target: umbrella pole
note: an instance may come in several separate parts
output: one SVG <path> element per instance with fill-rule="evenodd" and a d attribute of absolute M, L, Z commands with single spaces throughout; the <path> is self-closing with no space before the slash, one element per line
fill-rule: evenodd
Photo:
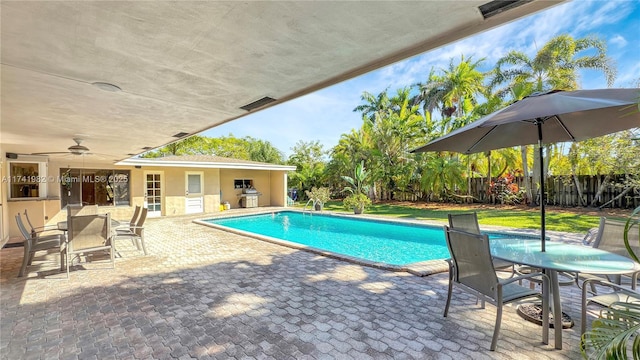
<path fill-rule="evenodd" d="M 545 253 L 545 242 L 546 236 L 545 231 L 546 227 L 545 218 L 545 197 L 544 168 L 543 154 L 542 135 L 542 127 L 543 119 L 536 119 L 536 123 L 538 130 L 538 144 L 540 171 L 540 202 L 541 224 L 541 251 Z"/>

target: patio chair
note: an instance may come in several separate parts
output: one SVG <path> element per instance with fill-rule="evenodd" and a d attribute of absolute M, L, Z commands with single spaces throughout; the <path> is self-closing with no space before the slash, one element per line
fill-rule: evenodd
<path fill-rule="evenodd" d="M 69 217 L 68 225 L 67 259 L 66 263 L 67 277 L 69 276 L 69 268 L 73 261 L 72 255 L 79 258 L 84 255 L 86 259 L 90 260 L 95 253 L 104 253 L 108 252 L 110 257 L 111 268 L 115 268 L 115 261 L 112 237 L 110 214 L 95 214 L 91 215 L 78 215 Z"/>
<path fill-rule="evenodd" d="M 464 231 L 475 234 L 481 234 L 478 221 L 476 212 L 471 212 L 473 213 L 448 214 L 448 218 L 449 226 L 452 229 Z M 493 259 L 493 264 L 495 269 L 499 271 L 510 271 L 513 275 L 514 271 L 514 264 L 510 262 L 504 260 L 498 259 Z"/>
<path fill-rule="evenodd" d="M 26 229 L 19 213 L 16 216 L 17 225 L 24 238 L 23 242 L 24 252 L 22 264 L 19 272 L 18 277 L 23 277 L 25 274 L 28 266 L 32 265 L 36 252 L 43 251 L 49 251 L 54 250 L 60 253 L 60 268 L 62 272 L 64 270 L 66 253 L 65 236 L 61 234 L 50 235 L 46 236 L 40 236 L 36 233 L 32 232 L 31 233 Z"/>
<path fill-rule="evenodd" d="M 67 217 L 79 215 L 90 215 L 97 214 L 98 212 L 98 205 L 94 205 L 72 204 L 68 204 L 67 207 Z"/>
<path fill-rule="evenodd" d="M 548 344 L 548 315 L 549 309 L 547 297 L 534 290 L 523 287 L 514 282 L 536 276 L 543 278 L 543 293 L 548 294 L 549 281 L 547 276 L 541 273 L 534 273 L 507 279 L 498 279 L 492 262 L 488 236 L 450 229 L 448 226 L 444 226 L 446 240 L 451 256 L 449 263 L 449 279 L 448 294 L 443 316 L 448 315 L 454 285 L 461 289 L 481 298 L 485 301 L 492 303 L 497 307 L 496 320 L 490 350 L 495 351 L 500 329 L 503 305 L 512 302 L 531 297 L 542 297 L 543 319 L 542 330 L 543 342 Z"/>
<path fill-rule="evenodd" d="M 128 223 L 121 222 L 119 226 L 116 227 L 116 230 L 120 229 L 124 229 L 128 228 L 132 231 L 135 226 L 139 216 L 141 209 L 140 205 L 136 205 L 132 217 Z"/>
<path fill-rule="evenodd" d="M 601 217 L 596 238 L 593 242 L 593 247 L 626 257 L 631 258 L 624 243 L 624 230 L 626 222 L 609 219 L 605 217 Z M 623 275 L 626 277 L 631 279 L 630 283 L 631 289 L 636 290 L 638 276 L 640 272 L 636 272 L 629 275 Z M 619 285 L 622 285 L 623 276 L 619 275 L 609 276 L 606 276 L 609 281 Z M 630 242 L 630 245 L 635 254 L 640 255 L 640 248 L 637 242 Z"/>
<path fill-rule="evenodd" d="M 587 318 L 586 319 L 587 308 L 589 304 L 594 304 L 603 307 L 624 306 L 624 303 L 640 303 L 640 293 L 617 284 L 598 278 L 590 278 L 584 281 L 582 288 L 581 326 L 581 335 L 585 333 Z M 610 288 L 614 291 L 605 294 L 588 297 L 588 286 L 592 287 L 596 285 L 605 286 Z"/>
<path fill-rule="evenodd" d="M 45 232 L 49 232 L 53 231 L 56 232 L 60 232 L 60 231 L 56 225 L 46 225 L 38 227 L 34 227 L 28 215 L 27 209 L 24 210 L 24 215 L 28 225 L 29 225 L 32 234 L 37 234 L 35 235 L 41 234 Z"/>
<path fill-rule="evenodd" d="M 140 210 L 140 214 L 135 224 L 130 225 L 128 229 L 116 229 L 116 233 L 113 240 L 124 238 L 129 238 L 136 246 L 138 250 L 142 250 L 145 256 L 147 252 L 144 240 L 144 223 L 146 219 L 148 210 L 147 208 L 143 208 Z"/>

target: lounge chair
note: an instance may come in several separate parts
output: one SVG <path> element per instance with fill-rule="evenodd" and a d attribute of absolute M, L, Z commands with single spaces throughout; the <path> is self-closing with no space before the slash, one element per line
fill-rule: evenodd
<path fill-rule="evenodd" d="M 539 292 L 521 286 L 515 283 L 522 279 L 531 278 L 536 276 L 542 278 L 544 289 L 548 289 L 549 284 L 548 277 L 541 273 L 534 273 L 502 280 L 497 277 L 491 256 L 488 236 L 475 234 L 451 229 L 445 225 L 446 240 L 451 256 L 449 263 L 449 279 L 448 294 L 444 312 L 444 317 L 448 315 L 454 285 L 482 299 L 484 308 L 484 301 L 488 301 L 497 307 L 496 320 L 490 350 L 495 351 L 500 329 L 503 305 L 515 301 L 531 297 L 542 297 Z M 542 296 L 543 321 L 542 328 L 543 343 L 548 343 L 549 311 L 548 298 Z"/>

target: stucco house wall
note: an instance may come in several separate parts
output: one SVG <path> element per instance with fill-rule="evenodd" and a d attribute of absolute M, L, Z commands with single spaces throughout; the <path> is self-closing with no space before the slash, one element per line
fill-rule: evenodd
<path fill-rule="evenodd" d="M 177 157 L 170 159 L 135 159 L 111 165 L 87 162 L 80 164 L 72 164 L 54 159 L 47 159 L 47 175 L 56 178 L 68 168 L 76 169 L 125 170 L 130 171 L 129 186 L 129 205 L 99 206 L 100 211 L 109 212 L 114 219 L 125 220 L 131 219 L 135 206 L 145 206 L 145 185 L 147 174 L 160 174 L 161 182 L 161 216 L 177 216 L 186 214 L 187 173 L 202 174 L 203 204 L 203 213 L 214 213 L 220 211 L 220 204 L 228 201 L 232 208 L 239 208 L 238 196 L 243 190 L 234 188 L 234 179 L 250 179 L 261 194 L 258 200 L 258 206 L 286 206 L 286 184 L 287 172 L 296 168 L 277 165 L 244 161 L 224 158 L 203 156 L 205 157 Z M 15 215 L 27 211 L 34 226 L 53 225 L 60 221 L 66 221 L 66 212 L 62 207 L 60 182 L 47 184 L 46 195 L 40 198 L 32 198 L 7 200 L 7 186 L 2 186 L 2 225 L 3 243 L 13 238 L 22 238 L 16 224 Z M 7 163 L 1 165 L 3 174 L 9 173 Z"/>

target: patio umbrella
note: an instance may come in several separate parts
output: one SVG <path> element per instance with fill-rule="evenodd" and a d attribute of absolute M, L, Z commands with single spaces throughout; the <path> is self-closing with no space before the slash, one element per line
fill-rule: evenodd
<path fill-rule="evenodd" d="M 608 89 L 565 91 L 556 90 L 544 93 L 533 94 L 508 106 L 412 151 L 413 152 L 440 151 L 453 151 L 468 154 L 496 149 L 537 143 L 540 156 L 540 174 L 543 174 L 543 157 L 542 144 L 571 141 L 579 141 L 633 128 L 640 127 L 640 111 L 630 105 L 639 104 L 640 88 Z M 545 252 L 545 208 L 543 195 L 540 202 L 541 220 L 541 250 Z M 541 175 L 540 188 L 544 195 L 544 177 Z"/>

